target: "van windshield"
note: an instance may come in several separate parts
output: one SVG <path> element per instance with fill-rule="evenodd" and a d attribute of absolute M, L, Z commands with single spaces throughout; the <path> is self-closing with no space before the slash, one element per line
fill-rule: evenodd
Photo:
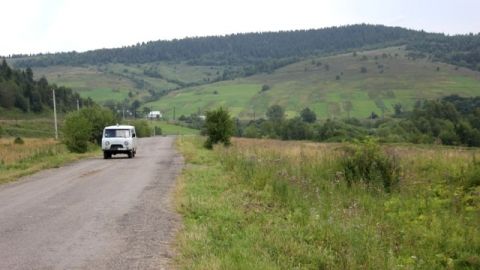
<path fill-rule="evenodd" d="M 130 136 L 130 130 L 126 129 L 106 129 L 104 135 L 105 138 L 115 138 L 113 137 L 120 138 L 129 138 Z"/>

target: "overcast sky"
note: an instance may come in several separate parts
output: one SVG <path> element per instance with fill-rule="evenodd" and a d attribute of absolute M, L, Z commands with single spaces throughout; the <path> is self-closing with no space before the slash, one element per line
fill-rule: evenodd
<path fill-rule="evenodd" d="M 432 32 L 441 32 L 452 34 L 480 32 L 480 0 L 294 0 L 288 1 L 278 0 L 140 0 L 7 0 L 0 3 L 0 56 L 21 53 L 29 53 L 71 51 L 84 51 L 93 49 L 119 47 L 144 41 L 236 33 L 319 28 L 359 23 L 382 24 L 392 26 L 399 26 Z"/>

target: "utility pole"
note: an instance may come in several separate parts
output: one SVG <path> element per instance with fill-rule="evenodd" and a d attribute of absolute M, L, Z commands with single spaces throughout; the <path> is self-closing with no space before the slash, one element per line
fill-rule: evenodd
<path fill-rule="evenodd" d="M 79 99 L 77 99 L 77 110 L 78 112 L 80 108 L 79 103 Z"/>
<path fill-rule="evenodd" d="M 173 107 L 173 121 L 175 121 L 175 107 Z"/>
<path fill-rule="evenodd" d="M 56 106 L 55 89 L 52 89 L 53 96 L 53 100 L 54 116 L 55 133 L 55 139 L 58 140 L 58 134 L 57 119 Z"/>

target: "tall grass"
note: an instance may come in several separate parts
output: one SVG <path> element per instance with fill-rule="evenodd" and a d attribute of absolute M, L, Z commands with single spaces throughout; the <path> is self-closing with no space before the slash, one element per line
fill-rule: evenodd
<path fill-rule="evenodd" d="M 77 154 L 71 153 L 66 149 L 65 145 L 58 142 L 52 139 L 25 138 L 23 144 L 18 144 L 14 143 L 14 138 L 2 138 L 0 141 L 0 184 L 6 182 L 13 181 L 22 176 L 30 174 L 43 169 L 57 167 L 65 163 L 86 157 L 100 154 L 95 149 L 85 154 Z"/>
<path fill-rule="evenodd" d="M 456 268 L 475 269 L 480 268 L 480 188 L 475 180 L 476 168 L 472 150 L 446 148 L 424 149 L 412 146 L 383 146 L 384 153 L 395 153 L 399 163 L 399 181 L 388 193 L 383 187 L 375 188 L 362 181 L 347 181 L 344 172 L 344 146 L 339 144 L 323 144 L 261 140 L 235 139 L 231 148 L 216 148 L 213 153 L 201 149 L 201 143 L 194 138 L 182 138 L 179 142 L 180 149 L 186 154 L 187 162 L 194 164 L 185 171 L 179 195 L 179 208 L 185 217 L 185 228 L 179 237 L 180 254 L 178 259 L 180 266 L 190 269 L 414 269 Z"/>

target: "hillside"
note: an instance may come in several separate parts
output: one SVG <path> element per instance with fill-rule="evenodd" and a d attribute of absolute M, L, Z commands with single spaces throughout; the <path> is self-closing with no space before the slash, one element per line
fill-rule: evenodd
<path fill-rule="evenodd" d="M 233 114 L 245 119 L 262 116 L 268 106 L 277 103 L 283 105 L 291 117 L 307 106 L 315 110 L 320 117 L 343 117 L 347 115 L 364 118 L 373 111 L 378 114 L 391 113 L 393 104 L 402 104 L 406 109 L 419 99 L 438 97 L 451 94 L 470 96 L 479 94 L 480 46 L 480 34 L 450 36 L 410 30 L 402 28 L 360 24 L 347 26 L 295 31 L 237 34 L 222 36 L 201 37 L 167 41 L 155 41 L 114 49 L 103 49 L 79 53 L 75 52 L 27 56 L 12 56 L 6 60 L 17 67 L 32 67 L 37 79 L 45 77 L 51 82 L 72 88 L 85 98 L 89 97 L 115 110 L 126 108 L 139 109 L 138 104 L 163 111 L 172 118 L 174 107 L 177 116 L 200 112 L 221 105 L 229 107 Z M 350 102 L 353 106 L 349 112 L 344 104 Z M 265 86 L 267 91 L 259 91 Z"/>
<path fill-rule="evenodd" d="M 361 52 L 343 54 L 325 57 L 315 57 L 286 66 L 268 74 L 263 74 L 174 91 L 157 101 L 144 104 L 154 109 L 159 109 L 169 114 L 175 106 L 176 115 L 187 115 L 222 105 L 227 106 L 234 115 L 249 119 L 263 116 L 268 106 L 278 104 L 284 106 L 290 116 L 296 115 L 303 108 L 310 107 L 322 118 L 347 117 L 347 112 L 343 102 L 350 101 L 353 106 L 351 116 L 366 118 L 373 111 L 380 115 L 383 109 L 387 114 L 393 112 L 393 105 L 399 103 L 405 108 L 410 108 L 419 99 L 432 99 L 451 94 L 457 94 L 465 96 L 480 95 L 480 72 L 432 61 L 425 58 L 413 60 L 402 46 Z M 261 91 L 263 85 L 268 85 L 270 89 L 266 91 Z M 362 67 L 366 68 L 362 74 Z"/>
<path fill-rule="evenodd" d="M 207 83 L 216 80 L 224 71 L 224 67 L 208 66 L 193 66 L 182 63 L 154 62 L 143 64 L 121 64 L 117 63 L 94 66 L 66 66 L 34 67 L 35 76 L 39 78 L 46 77 L 49 81 L 75 89 L 82 97 L 90 97 L 96 101 L 103 103 L 107 101 L 122 102 L 126 99 L 131 102 L 136 99 L 143 101 L 156 98 L 172 90 L 192 85 Z"/>
<path fill-rule="evenodd" d="M 53 108 L 52 93 L 52 89 L 57 93 L 55 98 L 57 109 L 60 113 L 69 111 L 77 107 L 78 104 L 85 105 L 91 105 L 94 103 L 89 99 L 83 99 L 76 93 L 69 88 L 50 84 L 44 77 L 37 80 L 34 79 L 34 75 L 32 69 L 28 68 L 24 70 L 12 69 L 3 58 L 0 67 L 0 113 L 0 119 L 13 112 L 20 112 L 24 113 L 33 112 L 38 115 Z"/>
<path fill-rule="evenodd" d="M 199 65 L 224 65 L 252 63 L 256 63 L 270 59 L 276 59 L 292 57 L 301 57 L 319 53 L 330 53 L 371 46 L 404 43 L 410 40 L 421 38 L 425 33 L 398 27 L 390 27 L 379 25 L 358 24 L 352 25 L 319 29 L 273 32 L 236 34 L 220 36 L 199 37 L 168 41 L 160 40 L 120 48 L 95 50 L 82 53 L 73 52 L 41 55 L 36 55 L 31 57 L 13 56 L 18 67 L 64 65 L 78 66 L 83 65 L 94 65 L 114 63 L 135 64 L 148 63 L 160 61 L 187 61 L 192 64 Z"/>

